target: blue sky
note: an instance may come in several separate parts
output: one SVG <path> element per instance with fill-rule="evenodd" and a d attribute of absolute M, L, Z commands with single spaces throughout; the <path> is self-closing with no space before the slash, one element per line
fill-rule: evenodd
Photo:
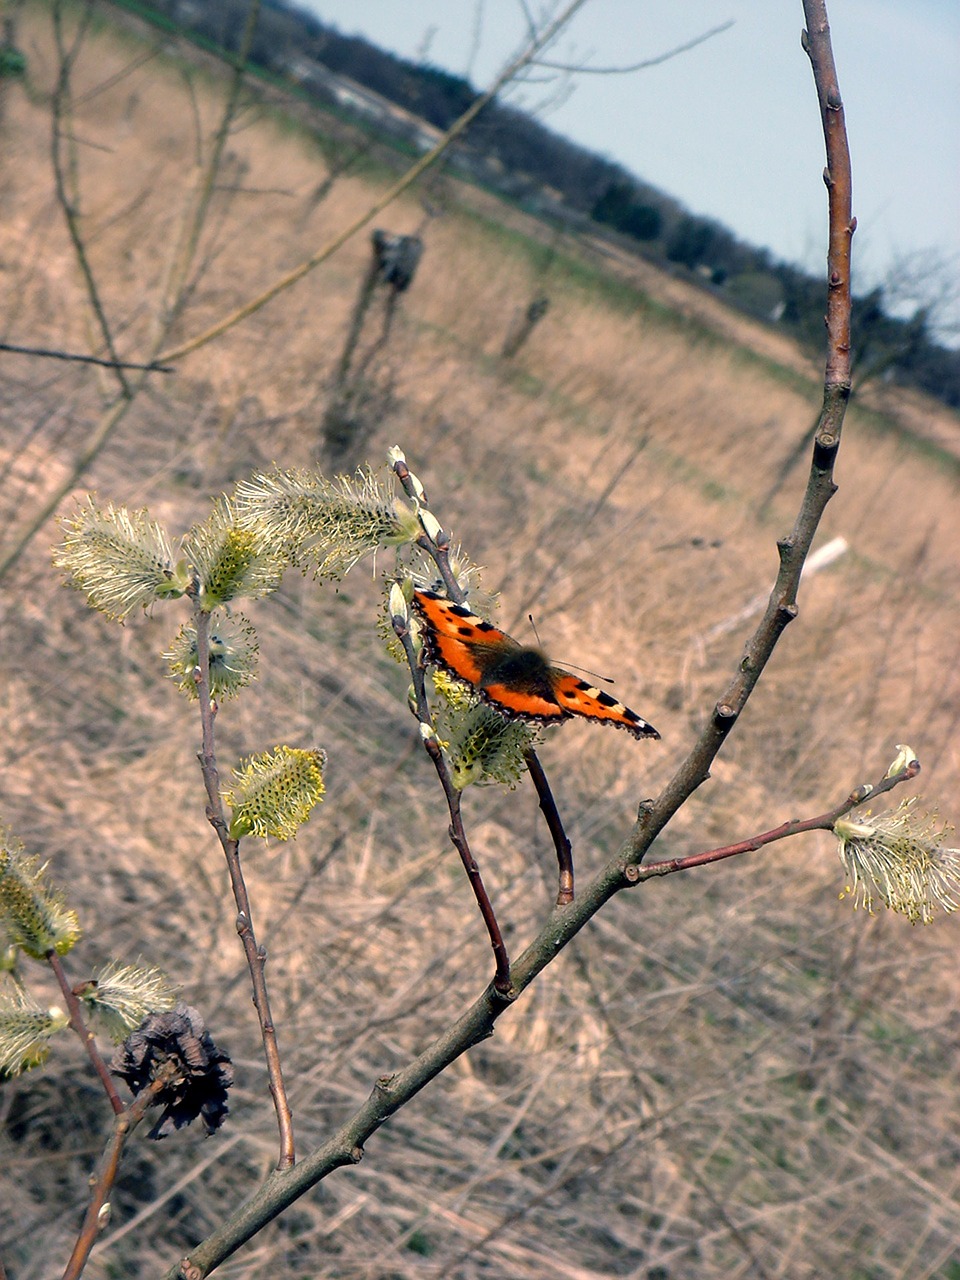
<path fill-rule="evenodd" d="M 589 75 L 517 86 L 510 101 L 538 112 L 548 126 L 615 160 L 684 203 L 693 212 L 716 217 L 748 242 L 767 246 L 778 256 L 818 272 L 825 256 L 826 201 L 821 179 L 824 154 L 812 74 L 798 41 L 804 18 L 799 0 L 691 0 L 669 5 L 660 0 L 589 0 L 551 53 L 553 59 L 598 66 L 624 65 L 665 52 L 731 18 L 735 25 L 696 48 L 659 66 L 629 75 Z M 960 274 L 960 2 L 949 0 L 827 0 L 853 159 L 857 292 L 884 278 L 892 263 L 910 254 L 934 252 Z M 306 0 L 307 7 L 345 32 L 358 33 L 404 57 L 426 59 L 485 86 L 523 38 L 523 17 L 518 0 Z"/>

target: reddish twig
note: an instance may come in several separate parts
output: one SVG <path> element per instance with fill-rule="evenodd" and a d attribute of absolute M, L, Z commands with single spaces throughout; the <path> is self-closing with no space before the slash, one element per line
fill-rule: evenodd
<path fill-rule="evenodd" d="M 461 805 L 461 792 L 454 787 L 436 737 L 431 736 L 424 739 L 424 745 L 436 768 L 447 800 L 451 821 L 449 831 L 450 837 L 460 856 L 490 938 L 495 961 L 495 974 L 493 985 L 498 995 L 510 997 L 511 989 L 509 958 L 494 910 L 484 885 L 478 865 L 470 849 L 462 820 Z"/>
<path fill-rule="evenodd" d="M 827 161 L 823 176 L 827 188 L 829 213 L 827 325 L 828 341 L 825 387 L 842 389 L 849 396 L 851 376 L 851 250 L 856 221 L 852 214 L 852 191 L 851 168 L 843 106 L 831 44 L 825 0 L 803 0 L 806 28 L 802 36 L 803 47 L 810 59 L 820 106 Z"/>
<path fill-rule="evenodd" d="M 637 869 L 637 881 L 703 866 L 743 853 L 755 851 L 766 845 L 794 835 L 816 830 L 832 830 L 837 820 L 869 798 L 880 795 L 917 776 L 920 771 L 919 761 L 914 760 L 898 773 L 885 777 L 873 785 L 863 785 L 857 788 L 841 803 L 823 814 L 804 820 L 790 820 L 773 829 L 742 841 L 692 855 L 649 863 Z"/>
<path fill-rule="evenodd" d="M 223 809 L 214 739 L 215 704 L 211 701 L 209 675 L 209 637 L 210 615 L 197 607 L 195 611 L 197 646 L 197 681 L 202 730 L 202 748 L 198 755 L 208 800 L 206 814 L 218 837 L 226 859 L 237 910 L 237 929 L 249 967 L 253 991 L 253 1000 L 259 1018 L 270 1089 L 276 1111 L 280 1137 L 280 1150 L 277 1168 L 284 1169 L 294 1165 L 295 1153 L 292 1115 L 284 1083 L 276 1031 L 272 1018 L 265 974 L 266 950 L 258 944 L 253 927 L 252 914 L 239 853 L 239 841 L 231 837 Z"/>
<path fill-rule="evenodd" d="M 70 1019 L 70 1025 L 82 1042 L 93 1066 L 102 1083 L 115 1115 L 123 1114 L 124 1106 L 110 1072 L 96 1044 L 94 1034 L 86 1025 L 81 1002 L 73 990 L 66 975 L 60 956 L 54 951 L 49 951 L 46 957 L 48 963 L 56 978 L 67 1005 Z"/>
<path fill-rule="evenodd" d="M 409 628 L 401 618 L 393 618 L 394 630 L 402 644 L 413 676 L 417 707 L 416 714 L 421 726 L 424 747 L 433 763 L 445 795 L 450 817 L 449 836 L 460 856 L 488 932 L 495 961 L 494 989 L 500 997 L 509 997 L 511 992 L 510 968 L 508 955 L 494 909 L 482 879 L 479 867 L 470 849 L 462 819 L 460 792 L 453 784 L 446 761 L 433 728 L 424 688 L 424 672 L 418 661 Z"/>
<path fill-rule="evenodd" d="M 559 867 L 559 883 L 556 904 L 559 908 L 574 901 L 574 871 L 571 842 L 567 836 L 545 773 L 536 753 L 531 746 L 523 754 L 531 778 L 537 791 L 540 807 L 554 843 Z"/>

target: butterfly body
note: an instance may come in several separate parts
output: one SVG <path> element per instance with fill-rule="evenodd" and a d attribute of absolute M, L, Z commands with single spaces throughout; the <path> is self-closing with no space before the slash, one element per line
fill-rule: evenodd
<path fill-rule="evenodd" d="M 619 701 L 563 668 L 554 666 L 540 649 L 523 645 L 488 622 L 474 615 L 466 606 L 457 605 L 434 592 L 416 588 L 412 604 L 422 624 L 423 643 L 428 659 L 456 678 L 474 687 L 481 697 L 503 715 L 550 724 L 577 716 L 617 725 L 640 737 L 660 737 L 651 725 Z"/>

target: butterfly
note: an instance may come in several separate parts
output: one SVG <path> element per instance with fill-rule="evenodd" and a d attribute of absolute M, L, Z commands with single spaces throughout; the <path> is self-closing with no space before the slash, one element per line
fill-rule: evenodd
<path fill-rule="evenodd" d="M 525 646 L 469 610 L 430 590 L 414 588 L 412 604 L 422 624 L 422 638 L 427 659 L 474 688 L 481 697 L 503 715 L 551 724 L 576 715 L 620 726 L 638 737 L 660 738 L 659 731 L 622 703 L 574 674 L 552 664 L 539 648 Z"/>

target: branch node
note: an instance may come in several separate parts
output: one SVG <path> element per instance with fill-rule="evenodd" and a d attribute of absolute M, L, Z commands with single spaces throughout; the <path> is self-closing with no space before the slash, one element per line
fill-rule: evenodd
<path fill-rule="evenodd" d="M 825 474 L 828 474 L 832 465 L 834 455 L 839 445 L 839 435 L 828 428 L 821 431 L 815 440 L 814 453 L 814 467 Z M 830 496 L 836 492 L 837 486 L 831 481 L 828 487 Z"/>
<path fill-rule="evenodd" d="M 363 1160 L 364 1151 L 362 1147 L 357 1145 L 350 1150 L 348 1158 L 349 1162 L 353 1164 L 358 1164 Z"/>
<path fill-rule="evenodd" d="M 634 863 L 630 863 L 623 870 L 624 879 L 631 885 L 638 883 L 640 876 L 640 867 Z"/>
<path fill-rule="evenodd" d="M 731 723 L 735 721 L 737 717 L 737 710 L 728 703 L 718 702 L 715 708 L 715 716 L 718 721 Z"/>
<path fill-rule="evenodd" d="M 506 978 L 496 977 L 493 981 L 490 988 L 493 996 L 501 1005 L 507 1006 L 515 1002 L 519 994 L 507 973 Z"/>

